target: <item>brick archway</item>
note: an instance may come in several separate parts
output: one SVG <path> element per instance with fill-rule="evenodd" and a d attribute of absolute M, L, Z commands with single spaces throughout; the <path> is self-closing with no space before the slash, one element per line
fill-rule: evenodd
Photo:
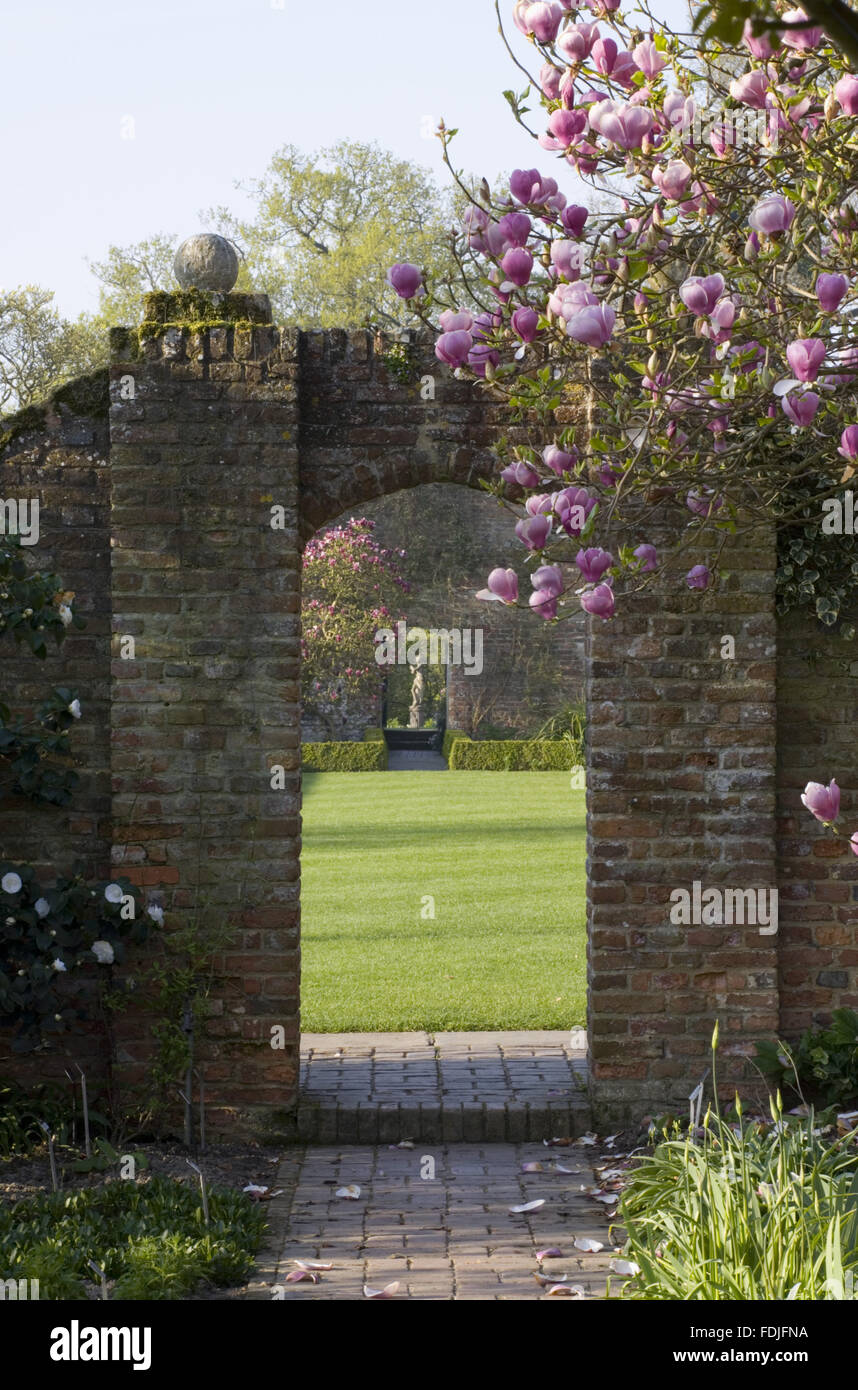
<path fill-rule="evenodd" d="M 39 814 L 46 870 L 80 854 L 92 875 L 126 872 L 167 907 L 206 922 L 235 921 L 236 943 L 223 960 L 224 989 L 214 1008 L 209 1082 L 214 1104 L 233 1114 L 288 1115 L 297 1095 L 299 1026 L 300 572 L 302 538 L 355 503 L 422 482 L 449 480 L 473 486 L 492 467 L 489 450 L 504 425 L 497 405 L 435 364 L 430 343 L 416 343 L 413 376 L 398 381 L 383 345 L 365 333 L 300 334 L 271 326 L 264 296 L 216 296 L 201 320 L 199 297 L 150 296 L 140 330 L 113 330 L 109 422 L 102 379 L 77 384 L 4 425 L 0 446 L 7 491 L 43 499 L 40 555 L 78 595 L 89 629 L 53 659 L 52 683 L 79 685 L 86 716 L 79 744 L 86 771 L 67 829 Z M 809 691 L 802 631 L 776 622 L 774 537 L 732 542 L 724 587 L 701 600 L 677 588 L 628 600 L 611 626 L 596 625 L 589 636 L 588 877 L 590 1080 L 599 1124 L 680 1104 L 705 1069 L 712 1022 L 721 1018 L 725 1082 L 739 1078 L 756 1039 L 773 1035 L 781 1016 L 800 1028 L 837 1003 L 854 1005 L 854 913 L 832 889 L 803 871 L 812 843 L 794 818 L 801 775 L 849 773 L 851 745 L 826 733 L 837 760 L 818 768 L 820 735 L 834 700 L 843 730 L 850 729 L 852 686 L 832 659 L 821 696 Z M 784 934 L 670 923 L 670 891 L 701 880 L 714 885 L 784 887 Z M 31 859 L 33 810 L 26 802 L 4 813 L 3 853 Z M 135 1066 L 147 1047 L 146 1021 L 128 1016 L 120 1042 Z M 800 754 L 778 751 L 778 637 L 782 640 L 781 721 Z M 27 691 L 33 670 L 13 656 L 4 672 L 12 690 Z M 781 792 L 784 828 L 777 861 L 776 794 Z M 435 376 L 435 400 L 420 397 L 420 377 Z M 805 986 L 808 953 L 825 968 Z M 121 636 L 135 637 L 135 659 L 120 655 Z M 721 635 L 735 637 L 735 658 L 721 656 Z M 285 1046 L 271 1047 L 273 1028 L 282 1029 Z"/>

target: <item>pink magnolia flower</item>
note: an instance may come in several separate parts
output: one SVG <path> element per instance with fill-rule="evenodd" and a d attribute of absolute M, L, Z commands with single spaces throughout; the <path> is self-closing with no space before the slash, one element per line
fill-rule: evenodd
<path fill-rule="evenodd" d="M 711 573 L 707 566 L 703 565 L 696 565 L 688 573 L 686 577 L 686 581 L 690 589 L 700 590 L 704 590 L 708 587 L 711 580 Z"/>
<path fill-rule="evenodd" d="M 532 33 L 539 42 L 547 44 L 553 42 L 557 36 L 563 16 L 563 6 L 551 0 L 547 3 L 542 0 L 528 5 L 523 14 L 524 30 L 526 34 Z"/>
<path fill-rule="evenodd" d="M 517 522 L 514 529 L 517 536 L 529 550 L 541 550 L 544 546 L 552 527 L 551 518 L 540 513 Z"/>
<path fill-rule="evenodd" d="M 541 617 L 547 621 L 556 618 L 558 605 L 556 593 L 548 589 L 537 589 L 530 595 L 529 606 Z"/>
<path fill-rule="evenodd" d="M 786 23 L 793 24 L 804 23 L 804 28 L 785 30 L 781 31 L 784 44 L 799 50 L 809 49 L 818 46 L 823 36 L 823 31 L 821 27 L 811 26 L 808 17 L 802 9 L 796 8 L 785 13 L 782 18 Z"/>
<path fill-rule="evenodd" d="M 840 445 L 837 451 L 843 458 L 850 462 L 854 462 L 858 457 L 858 425 L 849 425 L 843 431 L 841 437 Z"/>
<path fill-rule="evenodd" d="M 505 254 L 500 262 L 506 280 L 518 287 L 522 287 L 528 283 L 532 272 L 533 264 L 533 255 L 523 247 L 514 247 Z"/>
<path fill-rule="evenodd" d="M 647 79 L 652 79 L 659 73 L 666 64 L 667 59 L 662 56 L 652 39 L 645 39 L 632 50 L 634 60 Z"/>
<path fill-rule="evenodd" d="M 566 328 L 567 335 L 577 341 L 591 347 L 602 347 L 610 340 L 615 323 L 616 313 L 609 305 L 602 304 L 586 306 L 567 321 Z"/>
<path fill-rule="evenodd" d="M 407 263 L 396 263 L 388 270 L 387 279 L 399 297 L 406 300 L 414 298 L 422 286 L 422 275 L 418 267 Z"/>
<path fill-rule="evenodd" d="M 692 177 L 692 168 L 683 160 L 671 160 L 664 166 L 658 165 L 653 171 L 652 177 L 653 181 L 665 197 L 677 201 L 682 197 Z"/>
<path fill-rule="evenodd" d="M 588 216 L 588 208 L 571 204 L 563 208 L 560 218 L 563 228 L 573 236 L 580 236 Z"/>
<path fill-rule="evenodd" d="M 451 310 L 445 310 L 439 316 L 439 323 L 444 333 L 450 333 L 460 331 L 470 332 L 474 322 L 472 314 L 464 310 L 457 311 Z"/>
<path fill-rule="evenodd" d="M 795 216 L 795 206 L 781 194 L 769 194 L 756 204 L 749 215 L 749 223 L 754 231 L 770 237 L 777 236 L 789 228 Z"/>
<path fill-rule="evenodd" d="M 834 94 L 841 108 L 846 115 L 853 116 L 858 114 L 858 77 L 851 74 L 845 74 L 834 86 Z"/>
<path fill-rule="evenodd" d="M 813 382 L 816 378 L 820 367 L 826 355 L 826 345 L 821 339 L 804 339 L 795 341 L 789 344 L 786 350 L 786 357 L 796 379 L 801 382 Z"/>
<path fill-rule="evenodd" d="M 557 100 L 560 95 L 560 82 L 562 75 L 561 70 L 547 62 L 541 67 L 539 77 L 540 89 L 545 97 L 550 100 Z"/>
<path fill-rule="evenodd" d="M 477 592 L 476 597 L 484 600 L 499 601 L 507 605 L 515 604 L 518 598 L 518 577 L 513 569 L 494 568 L 490 573 L 487 582 L 487 589 Z"/>
<path fill-rule="evenodd" d="M 587 612 L 608 621 L 615 613 L 615 598 L 612 587 L 607 583 L 603 583 L 590 590 L 586 590 L 580 597 L 581 607 Z"/>
<path fill-rule="evenodd" d="M 650 572 L 655 570 L 658 566 L 658 560 L 657 551 L 655 547 L 647 542 L 638 546 L 634 552 L 635 557 L 640 561 L 640 568 L 642 572 Z"/>
<path fill-rule="evenodd" d="M 517 201 L 526 205 L 538 202 L 543 185 L 542 177 L 537 169 L 525 170 L 516 169 L 510 176 L 510 191 Z"/>
<path fill-rule="evenodd" d="M 600 582 L 604 573 L 614 565 L 614 559 L 611 553 L 599 548 L 580 549 L 575 561 L 585 581 L 596 584 Z"/>
<path fill-rule="evenodd" d="M 473 348 L 473 339 L 470 332 L 463 330 L 455 330 L 441 334 L 435 345 L 435 353 L 439 360 L 455 368 L 461 367 L 466 363 Z"/>
<path fill-rule="evenodd" d="M 833 824 L 838 818 L 840 811 L 840 802 L 841 794 L 834 778 L 827 786 L 813 782 L 808 782 L 800 800 L 815 818 L 828 825 Z"/>
<path fill-rule="evenodd" d="M 553 496 L 554 509 L 558 517 L 560 526 L 571 537 L 578 536 L 584 528 L 591 513 L 597 505 L 596 499 L 590 495 L 586 489 L 573 486 L 569 486 Z"/>
<path fill-rule="evenodd" d="M 587 113 L 579 109 L 558 108 L 548 117 L 549 135 L 540 138 L 539 143 L 545 148 L 552 150 L 566 150 L 586 129 L 588 124 Z"/>
<path fill-rule="evenodd" d="M 544 464 L 559 477 L 566 471 L 573 471 L 578 461 L 578 451 L 574 448 L 570 451 L 563 450 L 556 444 L 552 443 L 545 448 L 542 455 Z"/>
<path fill-rule="evenodd" d="M 770 87 L 771 75 L 768 69 L 755 69 L 731 81 L 729 90 L 734 99 L 753 108 L 762 109 L 766 107 Z"/>
<path fill-rule="evenodd" d="M 629 103 L 617 103 L 610 100 L 605 100 L 598 103 L 589 110 L 589 126 L 606 139 L 624 149 L 630 150 L 640 148 L 644 139 L 652 130 L 656 119 L 647 108 Z"/>
<path fill-rule="evenodd" d="M 775 34 L 768 32 L 756 37 L 753 35 L 751 19 L 746 19 L 742 38 L 751 53 L 756 59 L 765 60 L 771 57 L 776 50 L 777 43 Z"/>
<path fill-rule="evenodd" d="M 697 515 L 707 518 L 722 507 L 724 498 L 713 495 L 712 489 L 704 487 L 700 491 L 694 490 L 689 491 L 686 498 L 686 507 Z"/>
<path fill-rule="evenodd" d="M 556 47 L 563 55 L 568 63 L 572 66 L 580 63 L 588 57 L 594 44 L 599 37 L 599 32 L 597 24 L 583 24 L 579 23 L 565 28 L 557 40 Z"/>
<path fill-rule="evenodd" d="M 824 312 L 835 312 L 848 291 L 849 285 L 847 277 L 842 274 L 827 274 L 823 272 L 818 275 L 816 285 L 816 291 L 820 306 Z M 856 105 L 856 113 L 849 113 L 854 114 L 858 113 L 858 105 Z M 858 87 L 858 79 L 855 79 L 857 89 Z"/>
<path fill-rule="evenodd" d="M 511 326 L 515 334 L 523 343 L 532 343 L 536 337 L 538 332 L 539 314 L 531 308 L 526 306 L 521 306 L 513 312 L 511 319 Z"/>
<path fill-rule="evenodd" d="M 531 575 L 531 581 L 535 589 L 547 591 L 557 596 L 561 594 L 565 587 L 562 573 L 558 566 L 548 565 L 537 568 Z"/>
<path fill-rule="evenodd" d="M 814 391 L 807 391 L 801 394 L 787 393 L 781 399 L 782 409 L 794 425 L 800 428 L 804 428 L 811 424 L 816 414 L 820 404 L 820 398 Z"/>
<path fill-rule="evenodd" d="M 498 228 L 508 248 L 515 247 L 525 247 L 529 236 L 532 230 L 531 218 L 521 211 L 512 211 L 501 218 L 498 224 Z"/>
<path fill-rule="evenodd" d="M 724 292 L 725 284 L 723 276 L 717 274 L 706 277 L 691 276 L 680 285 L 679 294 L 682 301 L 690 311 L 699 316 L 711 314 Z"/>
<path fill-rule="evenodd" d="M 552 264 L 560 275 L 569 280 L 574 280 L 579 275 L 581 266 L 581 247 L 579 243 L 573 240 L 557 239 L 552 242 L 550 254 Z"/>
<path fill-rule="evenodd" d="M 500 476 L 505 482 L 525 488 L 531 488 L 539 485 L 539 476 L 531 464 L 523 460 L 516 460 L 502 470 Z"/>

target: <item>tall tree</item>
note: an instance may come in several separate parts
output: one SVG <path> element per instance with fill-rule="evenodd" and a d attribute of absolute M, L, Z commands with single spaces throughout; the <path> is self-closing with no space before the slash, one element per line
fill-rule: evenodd
<path fill-rule="evenodd" d="M 263 177 L 238 186 L 248 192 L 256 208 L 252 219 L 238 220 L 225 207 L 210 211 L 207 221 L 235 240 L 244 252 L 248 277 L 271 296 L 277 320 L 315 328 L 359 326 L 368 321 L 387 325 L 406 322 L 401 301 L 385 282 L 385 272 L 392 259 L 407 259 L 432 268 L 441 281 L 454 270 L 448 233 L 456 212 L 451 195 L 442 192 L 427 171 L 372 144 L 346 140 L 310 155 L 289 144 L 275 153 Z"/>

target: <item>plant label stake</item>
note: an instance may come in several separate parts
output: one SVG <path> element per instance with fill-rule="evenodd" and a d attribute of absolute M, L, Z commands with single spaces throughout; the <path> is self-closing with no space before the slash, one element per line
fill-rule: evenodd
<path fill-rule="evenodd" d="M 39 1121 L 40 1126 L 46 1135 L 49 1151 L 49 1156 L 52 1184 L 53 1192 L 59 1191 L 59 1185 L 53 1141 L 53 1137 L 50 1128 L 47 1123 L 43 1121 Z"/>
<path fill-rule="evenodd" d="M 700 1119 L 702 1107 L 705 1082 L 709 1074 L 708 1067 L 700 1082 L 689 1095 L 690 1110 L 689 1119 L 692 1128 L 698 1128 L 700 1124 Z"/>
<path fill-rule="evenodd" d="M 102 1300 L 107 1300 L 108 1296 L 106 1278 L 104 1271 L 95 1261 L 89 1259 L 88 1263 L 90 1267 L 100 1279 L 101 1291 Z"/>
<path fill-rule="evenodd" d="M 80 1075 L 84 1127 L 85 1153 L 87 1158 L 92 1157 L 88 1104 L 88 1098 L 86 1078 L 85 1074 L 79 1064 L 75 1064 Z"/>
<path fill-rule="evenodd" d="M 194 1163 L 190 1160 L 186 1160 L 189 1166 L 196 1171 L 199 1176 L 204 1220 L 205 1224 L 209 1225 L 209 1217 L 208 1200 L 205 1179 L 201 1169 Z"/>

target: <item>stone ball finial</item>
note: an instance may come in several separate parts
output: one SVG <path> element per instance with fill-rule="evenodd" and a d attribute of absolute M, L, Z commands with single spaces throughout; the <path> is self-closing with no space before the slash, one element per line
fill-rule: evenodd
<path fill-rule="evenodd" d="M 182 289 L 197 289 L 227 294 L 234 286 L 238 276 L 239 266 L 238 256 L 232 245 L 226 238 L 214 233 L 201 233 L 184 240 L 177 250 L 173 268 L 176 279 Z"/>

